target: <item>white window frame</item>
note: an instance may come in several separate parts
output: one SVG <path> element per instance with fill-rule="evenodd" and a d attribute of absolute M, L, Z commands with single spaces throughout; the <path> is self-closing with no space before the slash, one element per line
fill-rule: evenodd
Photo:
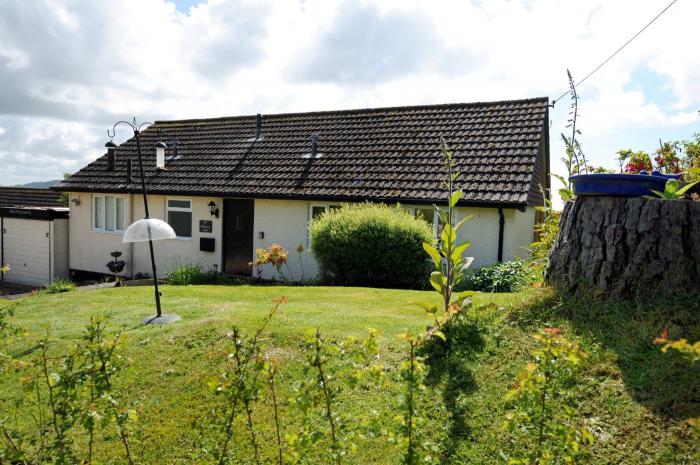
<path fill-rule="evenodd" d="M 176 239 L 181 240 L 192 240 L 192 236 L 194 235 L 194 220 L 192 198 L 170 197 L 166 197 L 165 202 L 165 220 L 168 224 L 169 211 L 185 212 L 189 212 L 191 215 L 191 230 L 192 232 L 190 237 L 183 236 L 176 236 Z M 190 205 L 190 208 L 178 207 L 170 207 L 168 202 L 172 200 L 179 201 L 188 201 Z"/>
<path fill-rule="evenodd" d="M 437 211 L 434 211 L 432 228 L 434 237 L 439 239 L 439 235 L 441 231 L 439 231 L 439 216 Z M 432 205 L 428 205 L 424 206 L 403 206 L 415 219 L 416 215 L 416 210 L 425 209 L 431 209 L 435 210 L 435 207 Z M 457 213 L 456 209 L 453 212 L 453 222 L 456 222 Z"/>
<path fill-rule="evenodd" d="M 91 227 L 94 232 L 117 234 L 121 234 L 125 231 L 127 224 L 127 214 L 128 204 L 126 196 L 122 195 L 106 194 L 93 194 L 91 205 Z M 110 197 L 114 198 L 114 204 L 113 223 L 116 227 L 113 229 L 106 229 L 107 220 L 106 215 L 107 204 L 106 197 Z M 102 220 L 103 224 L 102 228 L 97 228 L 95 225 L 95 206 L 96 198 L 102 198 Z M 121 199 L 123 202 L 123 216 L 122 220 L 123 229 L 117 229 L 117 210 L 116 205 L 117 199 Z"/>

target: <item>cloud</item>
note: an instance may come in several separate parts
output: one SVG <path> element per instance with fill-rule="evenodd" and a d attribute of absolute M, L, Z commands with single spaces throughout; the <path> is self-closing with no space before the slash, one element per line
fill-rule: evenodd
<path fill-rule="evenodd" d="M 207 117 L 245 114 L 510 99 L 548 95 L 555 98 L 567 88 L 566 68 L 579 80 L 658 12 L 658 2 L 619 1 L 525 0 L 454 1 L 386 0 L 331 1 L 213 0 L 175 4 L 167 0 L 123 0 L 118 3 L 87 0 L 9 0 L 0 5 L 0 127 L 0 185 L 58 178 L 64 170 L 75 170 L 104 152 L 105 132 L 115 121 L 135 116 L 140 120 Z M 697 41 L 694 21 L 700 14 L 700 2 L 680 2 L 580 88 L 582 143 L 590 149 L 593 164 L 610 164 L 609 155 L 622 146 L 653 150 L 661 138 L 682 138 L 700 130 L 700 55 L 687 52 Z M 568 103 L 564 99 L 551 110 L 553 172 L 564 173 L 558 159 L 563 149 L 558 135 L 564 128 Z M 660 81 L 664 92 L 654 92 Z"/>
<path fill-rule="evenodd" d="M 440 38 L 430 17 L 417 12 L 393 11 L 383 13 L 374 5 L 364 5 L 354 2 L 346 2 L 338 10 L 327 30 L 318 39 L 312 50 L 303 52 L 307 56 L 293 66 L 293 74 L 301 81 L 360 84 L 376 83 L 418 73 L 444 73 L 449 70 L 463 72 L 476 66 L 476 57 L 466 49 L 451 47 Z"/>

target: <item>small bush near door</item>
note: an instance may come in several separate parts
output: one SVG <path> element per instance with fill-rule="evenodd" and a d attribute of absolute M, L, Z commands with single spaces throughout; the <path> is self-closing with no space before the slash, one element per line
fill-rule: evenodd
<path fill-rule="evenodd" d="M 203 272 L 201 265 L 184 262 L 176 262 L 170 269 L 168 275 L 168 283 L 172 285 L 186 285 L 209 284 L 222 284 L 227 282 L 226 278 L 214 271 Z"/>
<path fill-rule="evenodd" d="M 401 208 L 368 203 L 357 205 L 347 205 L 337 210 L 330 210 L 311 224 L 311 249 L 319 264 L 324 279 L 335 284 L 411 288 L 422 287 L 426 281 L 428 272 L 426 255 L 422 246 L 423 242 L 434 243 L 431 225 L 421 219 L 417 219 Z"/>

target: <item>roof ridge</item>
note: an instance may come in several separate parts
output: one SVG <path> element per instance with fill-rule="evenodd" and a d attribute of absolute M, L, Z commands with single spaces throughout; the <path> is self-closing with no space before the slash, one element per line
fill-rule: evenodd
<path fill-rule="evenodd" d="M 465 107 L 488 106 L 517 103 L 522 104 L 540 101 L 549 102 L 549 97 L 545 96 L 543 97 L 535 97 L 523 99 L 516 99 L 492 101 L 467 102 L 455 103 L 430 104 L 399 106 L 359 108 L 339 110 L 322 110 L 302 112 L 260 113 L 264 117 L 271 117 L 302 116 L 332 114 L 345 114 L 399 110 L 434 109 L 461 108 Z M 153 124 L 189 123 L 238 120 L 242 119 L 255 118 L 255 114 L 244 115 L 202 118 L 196 118 L 165 120 L 156 120 Z"/>
<path fill-rule="evenodd" d="M 7 190 L 20 190 L 24 191 L 41 192 L 54 193 L 54 191 L 50 188 L 39 188 L 20 186 L 0 186 L 0 190 L 4 191 Z"/>

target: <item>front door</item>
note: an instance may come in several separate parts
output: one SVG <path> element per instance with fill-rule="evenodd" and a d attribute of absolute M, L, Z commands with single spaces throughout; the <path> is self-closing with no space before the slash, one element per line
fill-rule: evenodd
<path fill-rule="evenodd" d="M 254 201 L 243 199 L 225 199 L 223 211 L 224 219 L 223 249 L 224 253 L 224 273 L 231 275 L 252 276 L 252 267 L 248 264 L 253 261 L 254 234 L 253 230 L 254 214 Z"/>

